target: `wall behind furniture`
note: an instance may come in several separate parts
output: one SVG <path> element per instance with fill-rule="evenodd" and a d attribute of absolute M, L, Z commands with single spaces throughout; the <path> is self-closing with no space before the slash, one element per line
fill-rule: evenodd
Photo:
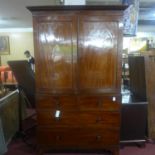
<path fill-rule="evenodd" d="M 1 65 L 7 65 L 7 61 L 12 60 L 21 60 L 26 59 L 25 54 L 24 56 L 24 51 L 27 50 L 29 50 L 33 56 L 34 54 L 33 37 L 33 32 L 0 32 L 0 36 L 9 36 L 10 50 L 10 54 L 8 55 L 2 55 L 1 58 Z"/>

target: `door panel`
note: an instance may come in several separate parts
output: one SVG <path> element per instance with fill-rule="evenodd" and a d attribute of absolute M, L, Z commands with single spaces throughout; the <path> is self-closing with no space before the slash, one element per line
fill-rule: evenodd
<path fill-rule="evenodd" d="M 42 17 L 39 21 L 37 26 L 38 30 L 38 41 L 40 45 L 36 55 L 37 58 L 36 65 L 39 65 L 36 67 L 37 77 L 37 86 L 41 89 L 63 90 L 69 89 L 73 89 L 74 85 L 74 77 L 75 67 L 74 62 L 76 55 L 76 48 L 75 27 L 74 18 L 72 17 L 67 17 L 60 15 L 62 16 L 57 16 L 57 18 L 52 18 L 52 16 L 46 17 Z"/>
<path fill-rule="evenodd" d="M 104 20 L 104 18 L 100 17 L 97 18 L 81 17 L 79 21 L 79 52 L 78 56 L 79 70 L 79 84 L 81 89 L 114 89 L 116 86 L 117 58 L 117 48 L 118 24 L 116 21 L 112 21 Z"/>

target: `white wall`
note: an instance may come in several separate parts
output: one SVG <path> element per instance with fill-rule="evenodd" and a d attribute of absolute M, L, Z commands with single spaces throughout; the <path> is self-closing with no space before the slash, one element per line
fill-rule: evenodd
<path fill-rule="evenodd" d="M 1 58 L 1 65 L 6 65 L 7 63 L 7 61 L 12 60 L 21 60 L 26 59 L 25 54 L 24 56 L 24 51 L 27 50 L 29 50 L 30 51 L 32 55 L 34 55 L 34 51 L 33 38 L 33 32 L 0 32 L 0 35 L 3 36 L 9 36 L 10 52 L 10 54 L 8 55 L 2 55 Z"/>

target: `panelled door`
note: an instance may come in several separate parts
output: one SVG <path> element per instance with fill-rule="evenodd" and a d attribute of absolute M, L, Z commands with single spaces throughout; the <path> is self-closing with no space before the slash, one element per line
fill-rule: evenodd
<path fill-rule="evenodd" d="M 71 16 L 67 16 L 60 14 L 61 15 L 57 15 L 49 14 L 51 15 L 39 16 L 34 18 L 34 23 L 36 19 L 36 25 L 35 23 L 36 28 L 34 33 L 36 33 L 35 36 L 37 36 L 37 41 L 36 46 L 37 44 L 41 45 L 39 47 L 35 47 L 37 52 L 35 53 L 36 61 L 36 85 L 39 90 L 48 90 L 53 91 L 51 90 L 58 91 L 71 90 L 75 88 L 75 75 L 76 65 L 75 65 L 77 57 L 77 43 L 76 24 L 77 26 L 75 17 Z"/>
<path fill-rule="evenodd" d="M 95 89 L 109 91 L 116 88 L 117 76 L 117 55 L 118 49 L 117 45 L 118 35 L 118 23 L 115 18 L 113 22 L 110 18 L 110 20 L 104 16 L 81 16 L 79 19 L 79 26 L 78 44 L 79 42 L 78 49 L 79 50 L 78 57 L 78 61 L 79 81 L 79 85 L 80 89 L 87 89 L 91 90 Z"/>
<path fill-rule="evenodd" d="M 118 76 L 118 65 L 118 40 L 119 33 L 118 22 L 114 16 L 114 20 L 105 16 L 84 16 L 54 15 L 48 15 L 36 18 L 37 22 L 36 27 L 37 31 L 35 32 L 38 39 L 38 43 L 40 46 L 36 48 L 36 69 L 37 81 L 36 81 L 38 89 L 48 89 L 56 91 L 77 90 L 96 90 L 110 92 L 115 91 L 117 86 Z"/>

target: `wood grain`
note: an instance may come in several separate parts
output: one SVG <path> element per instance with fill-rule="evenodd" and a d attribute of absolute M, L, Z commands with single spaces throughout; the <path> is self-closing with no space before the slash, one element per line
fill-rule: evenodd
<path fill-rule="evenodd" d="M 145 67 L 146 73 L 146 84 L 147 92 L 148 108 L 148 134 L 149 138 L 154 139 L 155 137 L 155 77 L 154 79 L 155 75 L 155 59 L 154 55 L 147 55 L 149 56 L 145 56 L 145 61 L 146 69 Z"/>
<path fill-rule="evenodd" d="M 120 121 L 118 118 L 120 117 L 120 113 L 116 112 L 108 112 L 88 111 L 60 111 L 60 116 L 59 118 L 55 117 L 55 114 L 57 109 L 53 110 L 46 110 L 38 111 L 38 123 L 40 126 L 44 126 L 46 125 L 52 127 L 52 126 L 58 128 L 56 127 L 66 126 L 70 126 L 74 127 L 79 126 L 85 127 L 90 126 L 106 126 L 109 128 L 119 128 Z"/>
<path fill-rule="evenodd" d="M 93 88 L 97 89 L 98 88 L 103 88 L 107 89 L 108 88 L 115 88 L 116 86 L 116 71 L 117 63 L 116 59 L 117 51 L 117 31 L 118 27 L 117 22 L 111 22 L 105 21 L 105 19 L 100 17 L 98 20 L 95 17 L 95 21 L 94 21 L 91 16 L 89 20 L 88 16 L 87 18 L 84 17 L 80 19 L 79 24 L 79 51 L 80 51 L 78 55 L 79 57 L 79 84 L 81 89 Z"/>
<path fill-rule="evenodd" d="M 121 63 L 122 37 L 122 28 L 120 25 L 122 22 L 124 6 L 80 6 L 68 7 L 62 6 L 52 7 L 49 6 L 45 7 L 29 7 L 33 14 L 35 56 L 36 60 L 36 93 L 38 121 L 37 135 L 38 139 L 38 145 L 42 150 L 42 155 L 45 150 L 54 149 L 60 150 L 67 149 L 71 150 L 76 149 L 82 150 L 84 149 L 93 150 L 109 150 L 115 155 L 119 154 L 120 113 L 121 103 L 120 105 Z"/>
<path fill-rule="evenodd" d="M 104 148 L 104 145 L 115 145 L 117 142 L 119 138 L 117 134 L 118 130 L 114 130 L 114 129 L 109 130 L 102 128 L 56 128 L 58 129 L 53 128 L 49 130 L 44 128 L 45 129 L 40 128 L 39 131 L 39 137 L 38 139 L 41 144 L 50 145 L 54 147 L 55 148 L 71 148 L 82 149 L 87 149 Z"/>

